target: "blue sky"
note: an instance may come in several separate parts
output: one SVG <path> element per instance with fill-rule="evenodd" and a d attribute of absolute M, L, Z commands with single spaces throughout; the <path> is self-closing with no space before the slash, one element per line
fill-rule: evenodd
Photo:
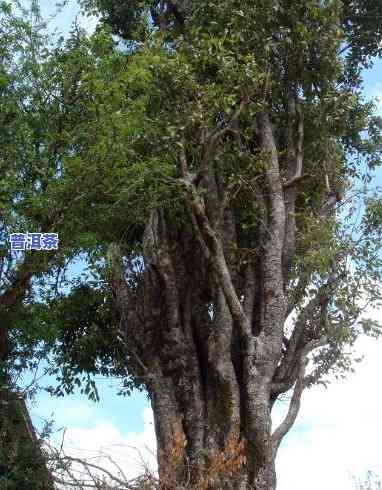
<path fill-rule="evenodd" d="M 382 418 L 382 398 L 378 376 L 382 371 L 382 341 L 372 341 L 362 338 L 357 345 L 357 353 L 366 357 L 359 365 L 356 374 L 343 381 L 334 381 L 328 390 L 319 387 L 309 391 L 304 395 L 301 412 L 295 426 L 283 443 L 277 463 L 278 468 L 279 490 L 320 490 L 324 488 L 340 490 L 350 490 L 354 488 L 349 475 L 360 475 L 369 469 L 382 474 L 381 448 Z M 153 465 L 154 460 L 150 451 L 146 451 L 147 445 L 152 452 L 155 447 L 152 416 L 145 393 L 136 393 L 129 398 L 117 397 L 118 381 L 99 378 L 98 385 L 101 401 L 95 404 L 78 394 L 61 398 L 53 398 L 42 392 L 31 407 L 31 415 L 37 426 L 41 427 L 41 420 L 53 416 L 57 428 L 66 427 L 65 446 L 67 451 L 74 455 L 86 456 L 102 451 L 112 455 L 132 476 L 138 473 L 141 467 L 135 449 L 141 450 Z M 365 97 L 382 97 L 382 61 L 377 61 L 372 71 L 365 73 Z M 70 29 L 70 25 L 79 14 L 77 0 L 70 0 L 67 6 L 49 24 L 50 29 L 57 28 L 64 33 Z M 52 15 L 54 2 L 50 0 L 40 0 L 44 17 Z M 95 24 L 95 19 L 79 18 L 80 24 L 91 30 Z M 275 415 L 275 421 L 280 418 L 284 408 L 281 403 Z M 381 312 L 371 311 L 372 316 L 381 319 Z M 72 273 L 79 273 L 82 266 L 77 266 Z M 379 111 L 382 116 L 382 100 L 379 104 Z"/>

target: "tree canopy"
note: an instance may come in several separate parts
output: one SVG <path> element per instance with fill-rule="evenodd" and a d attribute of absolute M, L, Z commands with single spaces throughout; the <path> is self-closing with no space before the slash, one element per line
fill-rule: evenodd
<path fill-rule="evenodd" d="M 33 363 L 30 348 L 42 349 L 40 355 L 50 360 L 61 384 L 54 394 L 62 394 L 85 382 L 85 393 L 97 398 L 92 376 L 97 373 L 123 376 L 127 391 L 136 386 L 147 388 L 155 412 L 161 479 L 178 432 L 187 443 L 173 477 L 179 487 L 188 466 L 194 485 L 206 478 L 206 466 L 236 438 L 248 441 L 247 468 L 238 479 L 215 482 L 216 488 L 244 488 L 251 483 L 258 490 L 271 490 L 275 487 L 274 460 L 279 444 L 296 419 L 303 389 L 327 380 L 329 374 L 343 375 L 352 365 L 351 347 L 360 334 L 379 335 L 379 326 L 361 316 L 366 306 L 380 301 L 382 206 L 372 180 L 381 160 L 381 118 L 375 115 L 375 105 L 362 96 L 362 72 L 381 54 L 382 20 L 377 1 L 274 1 L 175 2 L 83 0 L 84 10 L 100 15 L 100 23 L 92 36 L 75 26 L 69 38 L 51 46 L 40 28 L 13 15 L 10 6 L 3 1 L 1 20 L 0 119 L 1 319 L 0 356 L 7 377 L 22 356 Z M 12 254 L 6 241 L 10 232 L 53 231 L 60 235 L 59 251 Z M 74 257 L 85 257 L 93 274 L 74 285 L 69 293 L 58 288 L 60 276 Z M 276 399 L 292 389 L 290 409 L 283 423 L 272 433 L 269 418 Z"/>

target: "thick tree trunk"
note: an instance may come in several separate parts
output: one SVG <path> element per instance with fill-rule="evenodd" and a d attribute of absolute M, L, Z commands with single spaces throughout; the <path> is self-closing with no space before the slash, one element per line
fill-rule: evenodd
<path fill-rule="evenodd" d="M 231 394 L 229 390 L 217 388 L 213 381 L 209 387 L 207 382 L 202 405 L 203 413 L 198 412 L 199 406 L 186 406 L 168 401 L 175 387 L 169 388 L 171 383 L 158 383 L 158 391 L 154 388 L 150 389 L 155 422 L 158 450 L 159 474 L 163 488 L 170 489 L 188 488 L 186 482 L 190 482 L 189 488 L 228 489 L 242 490 L 246 489 L 271 490 L 276 489 L 275 452 L 272 448 L 272 441 L 269 427 L 258 429 L 266 438 L 261 445 L 249 449 L 247 441 L 253 439 L 246 422 L 245 415 L 241 416 L 231 410 L 230 402 Z M 203 423 L 203 438 L 196 446 L 193 436 L 199 429 Z M 238 418 L 236 432 L 226 430 L 237 416 Z"/>
<path fill-rule="evenodd" d="M 260 148 L 267 160 L 262 182 L 255 194 L 257 220 L 248 246 L 237 236 L 235 206 L 230 207 L 227 185 L 215 170 L 212 157 L 216 142 L 236 120 L 246 103 L 245 97 L 227 127 L 205 138 L 202 159 L 196 176 L 190 173 L 184 147 L 179 156 L 180 177 L 178 181 L 184 201 L 185 212 L 181 218 L 163 210 L 153 210 L 146 226 L 143 242 L 144 270 L 136 275 L 130 267 L 127 272 L 135 277 L 127 282 L 120 267 L 113 266 L 112 284 L 128 351 L 128 368 L 144 381 L 151 397 L 157 435 L 159 471 L 163 488 L 237 489 L 272 490 L 276 487 L 275 460 L 280 442 L 296 420 L 303 388 L 313 380 L 305 375 L 306 358 L 312 350 L 327 343 L 325 328 L 326 307 L 336 281 L 333 276 L 317 290 L 317 295 L 302 307 L 307 279 L 302 276 L 296 286 L 289 283 L 289 272 L 294 259 L 296 243 L 296 223 L 295 219 L 296 183 L 301 176 L 303 127 L 301 112 L 291 94 L 286 173 L 287 181 L 281 177 L 279 157 L 270 116 L 267 112 L 259 113 L 256 120 Z M 288 412 L 281 424 L 272 432 L 271 411 L 278 396 L 290 390 L 292 394 Z M 298 303 L 301 308 L 292 332 L 286 335 L 285 320 Z M 235 252 L 244 251 L 244 260 Z"/>
<path fill-rule="evenodd" d="M 142 283 L 134 298 L 130 297 L 131 291 L 115 278 L 114 287 L 125 323 L 125 330 L 131 350 L 130 363 L 135 358 L 139 359 L 136 369 L 145 381 L 151 398 L 157 436 L 159 471 L 163 488 L 182 489 L 189 482 L 190 488 L 271 490 L 275 488 L 275 472 L 274 468 L 275 450 L 271 435 L 271 385 L 266 372 L 267 363 L 260 372 L 249 362 L 241 330 L 234 320 L 225 295 L 218 283 L 215 271 L 207 259 L 189 223 L 176 226 L 161 211 L 153 212 L 145 234 L 145 268 Z M 225 252 L 229 257 L 229 242 L 233 234 L 232 217 L 228 213 L 224 219 L 225 236 L 222 241 Z M 138 316 L 127 307 L 134 303 L 142 305 Z M 235 276 L 233 264 L 228 264 L 231 276 Z M 235 277 L 236 286 L 240 287 L 241 278 Z"/>

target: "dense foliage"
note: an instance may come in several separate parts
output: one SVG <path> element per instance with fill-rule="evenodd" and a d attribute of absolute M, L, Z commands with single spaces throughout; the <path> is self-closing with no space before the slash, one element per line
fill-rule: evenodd
<path fill-rule="evenodd" d="M 0 209 L 1 239 L 0 302 L 2 379 L 10 386 L 14 373 L 36 363 L 38 358 L 49 361 L 60 385 L 51 392 L 59 396 L 79 386 L 92 398 L 97 398 L 94 374 L 121 375 L 128 392 L 134 385 L 147 388 L 156 412 L 159 447 L 166 453 L 172 443 L 161 393 L 174 400 L 166 407 L 178 417 L 188 445 L 177 473 L 183 478 L 186 459 L 197 482 L 205 465 L 237 432 L 250 442 L 247 478 L 260 490 L 274 488 L 273 464 L 278 445 L 296 417 L 302 390 L 335 374 L 340 376 L 352 366 L 351 348 L 359 334 L 379 335 L 379 325 L 360 317 L 366 306 L 380 301 L 381 202 L 373 187 L 374 170 L 380 165 L 382 120 L 374 115 L 374 104 L 363 99 L 361 73 L 381 53 L 382 23 L 377 1 L 272 1 L 176 2 L 83 0 L 84 10 L 100 15 L 100 24 L 92 36 L 75 27 L 68 39 L 50 47 L 35 9 L 33 26 L 13 14 L 9 4 L 1 2 L 0 132 Z M 59 232 L 59 251 L 11 254 L 7 241 L 9 232 Z M 279 396 L 293 389 L 290 414 L 273 435 L 269 431 L 270 410 Z M 65 271 L 78 255 L 90 266 L 90 272 L 78 282 L 65 282 Z M 210 441 L 203 447 L 194 432 L 197 411 L 202 410 L 211 433 L 199 438 Z"/>

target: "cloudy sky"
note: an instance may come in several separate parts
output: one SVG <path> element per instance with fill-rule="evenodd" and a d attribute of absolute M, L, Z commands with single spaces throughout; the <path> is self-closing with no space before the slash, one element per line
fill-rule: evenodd
<path fill-rule="evenodd" d="M 356 366 L 356 374 L 350 375 L 347 380 L 335 381 L 327 388 L 315 388 L 305 393 L 300 414 L 294 427 L 283 442 L 277 461 L 279 490 L 320 490 L 324 488 L 340 490 L 354 490 L 352 476 L 362 476 L 369 470 L 382 474 L 382 387 L 380 378 L 382 371 L 382 341 L 360 339 L 356 347 L 358 356 L 362 355 L 365 359 Z M 65 429 L 64 447 L 68 453 L 82 457 L 91 457 L 94 462 L 101 462 L 111 469 L 112 465 L 104 456 L 111 456 L 129 477 L 137 476 L 142 470 L 144 462 L 155 468 L 155 441 L 151 409 L 145 393 L 136 393 L 128 398 L 117 397 L 118 381 L 100 378 L 98 383 L 101 399 L 100 403 L 93 403 L 78 394 L 61 399 L 56 399 L 42 393 L 31 407 L 31 414 L 36 425 L 41 428 L 42 420 L 53 417 L 58 430 L 55 436 L 57 441 L 63 436 Z M 380 97 L 379 110 L 382 116 L 382 62 L 377 62 L 372 71 L 365 74 L 365 97 Z M 50 29 L 57 29 L 65 33 L 79 13 L 76 0 L 70 0 L 66 8 L 56 17 L 50 20 Z M 97 20 L 79 16 L 78 20 L 87 29 L 92 30 Z M 41 4 L 44 16 L 51 15 L 53 2 L 49 0 L 43 0 Z M 284 406 L 280 406 L 275 416 L 275 424 L 281 415 Z M 371 315 L 381 319 L 382 312 L 372 311 Z"/>

